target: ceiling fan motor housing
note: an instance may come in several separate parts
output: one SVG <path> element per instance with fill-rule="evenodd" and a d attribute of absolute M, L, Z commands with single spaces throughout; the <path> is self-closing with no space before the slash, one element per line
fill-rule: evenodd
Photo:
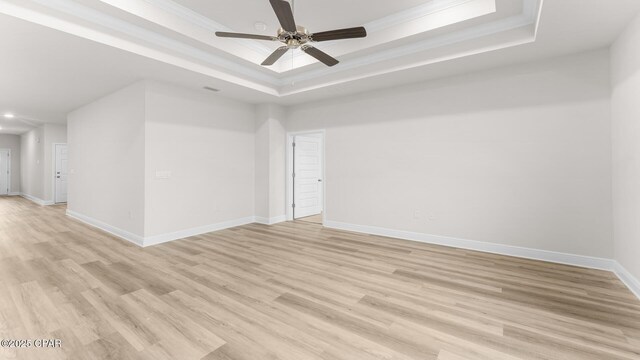
<path fill-rule="evenodd" d="M 305 27 L 301 26 L 296 26 L 296 32 L 289 32 L 280 27 L 277 37 L 280 42 L 284 43 L 287 47 L 291 49 L 295 49 L 308 42 L 312 40 L 308 31 Z"/>

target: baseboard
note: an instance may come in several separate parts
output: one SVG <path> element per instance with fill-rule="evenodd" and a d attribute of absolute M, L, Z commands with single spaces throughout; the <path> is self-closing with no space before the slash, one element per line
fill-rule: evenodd
<path fill-rule="evenodd" d="M 255 222 L 255 219 L 252 215 L 251 217 L 247 217 L 198 227 L 193 228 L 170 233 L 146 237 L 144 239 L 144 247 L 155 245 L 189 237 L 208 233 L 225 229 L 249 224 Z"/>
<path fill-rule="evenodd" d="M 640 282 L 620 264 L 615 260 L 534 249 L 435 235 L 369 226 L 344 223 L 332 221 L 325 221 L 324 226 L 328 228 L 407 240 L 497 254 L 564 264 L 582 267 L 611 271 L 640 299 Z M 112 226 L 103 222 L 67 209 L 66 214 L 75 219 L 142 247 L 150 246 L 221 230 L 253 223 L 257 223 L 270 225 L 287 220 L 285 215 L 268 219 L 254 216 L 237 219 L 209 225 L 148 237 L 143 237 Z"/>
<path fill-rule="evenodd" d="M 144 237 L 113 226 L 96 219 L 78 213 L 70 210 L 65 211 L 67 215 L 86 224 L 128 241 L 142 247 L 152 246 L 172 241 L 212 232 L 222 230 L 233 227 L 249 224 L 254 222 L 254 216 L 203 226 L 159 235 Z"/>
<path fill-rule="evenodd" d="M 31 195 L 23 193 L 20 193 L 19 195 L 26 199 L 27 199 L 39 205 L 44 206 L 54 205 L 54 202 L 52 201 L 46 201 Z"/>
<path fill-rule="evenodd" d="M 619 262 L 615 261 L 614 267 L 613 271 L 624 284 L 640 299 L 640 280 L 636 278 L 622 266 Z"/>
<path fill-rule="evenodd" d="M 23 194 L 20 192 L 11 192 L 7 195 L 10 196 L 20 196 Z"/>
<path fill-rule="evenodd" d="M 254 220 L 254 222 L 265 225 L 272 225 L 286 221 L 286 215 L 282 215 L 276 217 L 268 218 L 256 216 Z"/>
<path fill-rule="evenodd" d="M 550 251 L 519 247 L 443 236 L 389 229 L 377 227 L 351 224 L 332 221 L 326 221 L 323 226 L 330 228 L 401 239 L 446 246 L 497 254 L 564 264 L 588 268 L 612 271 L 614 268 L 614 261 L 610 259 L 584 256 Z"/>
<path fill-rule="evenodd" d="M 144 239 L 143 237 L 113 226 L 96 219 L 78 213 L 70 210 L 66 210 L 66 215 L 79 221 L 96 228 L 140 246 L 144 246 Z"/>

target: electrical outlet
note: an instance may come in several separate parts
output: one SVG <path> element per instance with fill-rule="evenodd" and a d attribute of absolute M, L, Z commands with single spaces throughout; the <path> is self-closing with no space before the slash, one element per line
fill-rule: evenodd
<path fill-rule="evenodd" d="M 162 180 L 170 179 L 172 175 L 171 171 L 165 171 L 167 170 L 161 171 L 159 170 L 155 172 L 155 178 L 158 179 L 164 179 Z"/>

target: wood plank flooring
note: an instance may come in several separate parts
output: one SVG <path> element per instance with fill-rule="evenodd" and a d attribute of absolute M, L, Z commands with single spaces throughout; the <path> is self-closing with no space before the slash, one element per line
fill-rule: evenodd
<path fill-rule="evenodd" d="M 320 214 L 314 215 L 297 219 L 295 220 L 297 221 L 301 221 L 313 223 L 318 224 L 322 224 L 323 220 L 323 215 L 322 213 Z"/>
<path fill-rule="evenodd" d="M 40 207 L 20 198 L 0 198 L 0 339 L 62 339 L 62 348 L 0 348 L 1 359 L 205 359 L 209 360 L 314 359 L 443 359 L 640 359 L 640 302 L 609 272 L 586 269 L 326 229 L 312 223 L 292 222 L 271 226 L 249 225 L 143 249 L 65 217 L 65 207 Z"/>

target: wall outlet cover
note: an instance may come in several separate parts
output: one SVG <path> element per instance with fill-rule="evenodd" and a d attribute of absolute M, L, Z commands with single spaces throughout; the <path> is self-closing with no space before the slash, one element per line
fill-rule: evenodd
<path fill-rule="evenodd" d="M 167 179 L 171 178 L 172 174 L 171 171 L 164 170 L 162 171 L 156 171 L 155 175 L 156 179 Z"/>

